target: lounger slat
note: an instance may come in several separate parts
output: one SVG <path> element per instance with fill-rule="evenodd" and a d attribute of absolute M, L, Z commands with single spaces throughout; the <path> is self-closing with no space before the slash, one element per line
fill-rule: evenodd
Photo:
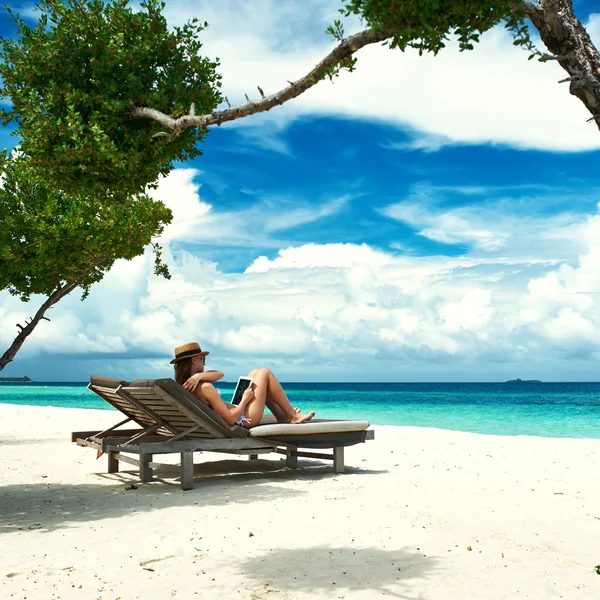
<path fill-rule="evenodd" d="M 133 418 L 137 423 L 145 427 L 153 425 L 156 422 L 150 418 L 148 414 L 142 411 L 116 394 L 114 389 L 90 385 L 89 387 L 95 392 L 121 412 L 126 415 Z"/>
<path fill-rule="evenodd" d="M 174 417 L 170 417 L 170 415 L 157 411 L 157 414 L 167 422 L 168 422 L 171 427 L 177 430 L 178 434 L 179 433 L 186 430 L 198 425 L 197 422 L 193 421 L 190 419 L 185 419 L 185 416 L 179 415 L 175 415 Z M 204 429 L 205 436 L 210 437 L 214 437 L 214 435 Z"/>
<path fill-rule="evenodd" d="M 180 430 L 180 432 L 190 429 L 196 426 L 196 424 L 194 423 L 187 422 L 171 421 L 170 424 L 176 428 Z M 202 429 L 202 431 L 207 431 L 204 429 Z M 199 429 L 195 431 L 200 431 L 200 429 Z"/>
<path fill-rule="evenodd" d="M 146 408 L 153 411 L 162 418 L 169 422 L 177 420 L 181 422 L 189 423 L 191 425 L 197 422 L 185 416 L 179 411 L 174 410 L 170 407 L 165 408 L 164 406 L 156 405 L 146 405 L 143 400 L 139 402 Z M 140 400 L 136 398 L 138 401 Z"/>
<path fill-rule="evenodd" d="M 125 403 L 116 403 L 115 401 L 114 406 L 123 412 L 129 413 L 131 415 L 135 415 L 135 417 L 149 423 L 154 421 L 148 418 L 148 415 L 137 409 L 133 409 Z"/>
<path fill-rule="evenodd" d="M 117 382 L 116 388 L 99 385 L 94 385 L 92 376 L 92 381 L 88 387 L 112 405 L 118 410 L 129 417 L 135 422 L 144 428 L 148 428 L 164 421 L 142 408 L 140 408 L 135 400 L 123 395 L 121 390 L 122 384 L 127 382 Z M 174 432 L 166 426 L 162 426 L 155 432 L 162 436 L 172 436 Z"/>
<path fill-rule="evenodd" d="M 236 437 L 243 437 L 238 430 L 242 428 L 232 428 L 220 417 L 209 408 L 203 405 L 190 393 L 185 390 L 180 394 L 178 389 L 173 390 L 169 388 L 173 387 L 167 379 L 164 384 L 154 386 L 154 390 L 158 394 L 171 405 L 176 407 L 185 415 L 196 423 L 202 425 L 206 430 L 211 432 L 215 438 Z M 247 436 L 247 431 L 244 429 L 244 436 Z M 177 397 L 173 396 L 174 393 L 178 393 Z"/>
<path fill-rule="evenodd" d="M 165 417 L 171 418 L 184 417 L 181 412 L 171 409 L 166 409 L 162 407 L 154 405 L 147 405 L 142 402 L 145 408 L 149 409 Z"/>
<path fill-rule="evenodd" d="M 181 417 L 182 416 L 180 412 L 173 410 L 168 410 L 156 405 L 147 405 L 143 402 L 141 403 L 144 407 L 153 411 L 157 414 L 159 414 L 164 417 L 173 418 Z"/>
<path fill-rule="evenodd" d="M 158 413 L 169 425 L 178 428 L 188 429 L 189 428 L 198 425 L 198 423 L 189 419 L 186 419 L 185 416 L 179 415 L 175 415 L 173 416 L 162 413 Z"/>
<path fill-rule="evenodd" d="M 146 402 L 152 403 L 153 402 L 157 405 L 163 405 L 164 407 L 164 402 L 161 397 L 153 393 L 141 393 L 136 391 L 132 391 L 128 390 L 131 395 L 141 401 Z"/>
<path fill-rule="evenodd" d="M 197 405 L 194 405 L 190 414 L 190 407 L 185 405 L 181 406 L 181 402 L 185 402 L 185 398 L 181 398 L 175 401 L 169 393 L 154 386 L 154 393 L 149 393 L 148 388 L 138 387 L 127 387 L 125 392 L 146 408 L 153 411 L 171 426 L 179 432 L 184 431 L 196 425 L 201 425 L 208 435 L 215 437 L 230 437 L 230 432 L 225 433 L 222 427 L 216 426 L 211 422 L 215 417 L 219 418 L 218 415 L 212 415 L 212 409 L 207 408 L 211 417 L 207 418 L 197 414 L 193 409 L 197 409 Z M 228 429 L 230 428 L 225 424 Z"/>

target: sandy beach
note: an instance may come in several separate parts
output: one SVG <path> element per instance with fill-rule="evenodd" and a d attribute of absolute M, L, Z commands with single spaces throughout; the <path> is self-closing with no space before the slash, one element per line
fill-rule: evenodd
<path fill-rule="evenodd" d="M 116 421 L 114 412 L 0 405 L 0 597 L 18 599 L 82 598 L 107 600 L 145 598 L 240 598 L 247 599 L 370 598 L 389 597 L 416 600 L 539 598 L 600 599 L 600 576 L 594 567 L 600 564 L 600 440 L 492 436 L 410 427 L 375 427 L 376 440 L 346 450 L 346 474 L 334 476 L 330 463 L 301 458 L 299 471 L 286 470 L 279 454 L 253 461 L 208 453 L 196 456 L 195 490 L 183 492 L 174 474 L 131 488 L 138 479 L 126 464 L 122 473 L 106 474 L 106 456 L 96 460 L 95 451 L 70 443 L 70 431 L 107 426 Z"/>

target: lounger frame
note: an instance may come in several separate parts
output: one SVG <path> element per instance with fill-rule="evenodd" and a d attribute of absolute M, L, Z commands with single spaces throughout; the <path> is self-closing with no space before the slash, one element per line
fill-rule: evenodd
<path fill-rule="evenodd" d="M 247 429 L 229 425 L 209 409 L 203 409 L 190 399 L 183 397 L 175 398 L 159 384 L 151 387 L 121 384 L 116 387 L 95 385 L 91 382 L 89 388 L 126 415 L 126 419 L 103 431 L 85 431 L 73 432 L 71 438 L 77 445 L 93 448 L 108 455 L 108 473 L 119 472 L 119 461 L 138 467 L 141 482 L 151 481 L 154 477 L 154 469 L 162 465 L 153 461 L 154 454 L 180 454 L 179 470 L 182 490 L 193 489 L 194 468 L 193 457 L 194 452 L 211 452 L 246 455 L 255 460 L 259 455 L 274 452 L 286 455 L 286 468 L 298 469 L 298 458 L 308 458 L 332 460 L 335 474 L 344 473 L 344 447 L 374 439 L 374 432 L 370 429 L 329 433 L 277 435 L 275 439 L 268 437 L 250 437 Z M 136 429 L 119 429 L 131 421 L 140 427 Z M 307 449 L 332 449 L 331 453 L 308 451 Z M 158 395 L 163 402 L 155 401 Z"/>

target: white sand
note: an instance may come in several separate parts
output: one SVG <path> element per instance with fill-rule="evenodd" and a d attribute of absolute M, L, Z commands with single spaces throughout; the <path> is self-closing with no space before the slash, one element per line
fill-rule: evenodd
<path fill-rule="evenodd" d="M 113 424 L 117 412 L 0 405 L 0 598 L 41 600 L 59 598 L 114 600 L 184 598 L 290 599 L 295 598 L 393 598 L 426 600 L 535 598 L 600 599 L 600 577 L 593 568 L 600 563 L 600 441 L 490 436 L 420 428 L 375 427 L 376 440 L 346 450 L 347 474 L 334 476 L 330 464 L 303 459 L 299 471 L 287 471 L 278 455 L 252 462 L 213 454 L 197 455 L 196 462 L 212 460 L 210 468 L 198 467 L 194 490 L 183 493 L 175 476 L 126 490 L 126 485 L 138 481 L 132 471 L 112 475 L 106 474 L 106 456 L 97 461 L 93 450 L 70 443 L 70 432 Z"/>

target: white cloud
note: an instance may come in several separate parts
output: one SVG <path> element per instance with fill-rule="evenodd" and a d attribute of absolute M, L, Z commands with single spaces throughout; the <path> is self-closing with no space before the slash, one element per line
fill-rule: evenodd
<path fill-rule="evenodd" d="M 129 262 L 119 261 L 82 304 L 77 295 L 66 298 L 50 312 L 51 323 L 43 322 L 23 347 L 18 359 L 66 354 L 84 369 L 86 360 L 103 360 L 100 369 L 125 377 L 169 374 L 168 358 L 179 343 L 197 338 L 210 351 L 213 365 L 224 368 L 230 380 L 255 365 L 268 364 L 288 379 L 373 378 L 411 379 L 442 371 L 426 371 L 424 365 L 454 365 L 454 375 L 480 361 L 513 365 L 524 357 L 529 365 L 555 360 L 549 372 L 570 355 L 593 361 L 600 347 L 600 215 L 569 217 L 568 225 L 540 216 L 521 225 L 529 233 L 525 244 L 514 221 L 486 216 L 491 233 L 509 232 L 501 246 L 475 247 L 471 253 L 461 257 L 397 255 L 362 244 L 301 244 L 280 249 L 275 257 L 259 257 L 242 273 L 224 273 L 214 264 L 180 248 L 173 254 L 172 245 L 178 238 L 166 236 L 165 255 L 173 275 L 169 281 L 152 275 L 153 258 L 150 253 Z M 194 171 L 175 172 L 163 183 L 162 192 L 177 200 L 177 215 L 196 215 L 196 224 L 212 212 L 199 209 L 198 187 L 193 187 Z M 26 306 L 4 292 L 0 296 L 0 342 L 7 347 L 15 333 L 14 325 L 36 310 L 42 300 L 35 298 Z M 478 214 L 463 212 L 459 232 L 470 231 L 466 224 Z M 418 216 L 423 221 L 436 220 L 435 208 Z M 480 189 L 466 188 L 463 193 L 482 193 Z M 191 233 L 182 226 L 177 234 L 187 236 Z M 528 247 L 543 248 L 536 255 Z"/>
<path fill-rule="evenodd" d="M 598 47 L 600 44 L 600 12 L 591 14 L 587 24 L 586 23 L 586 28 L 590 36 L 593 43 Z"/>
<path fill-rule="evenodd" d="M 298 247 L 291 247 L 279 251 L 278 257 L 271 261 L 263 255 L 257 259 L 246 269 L 246 273 L 260 273 L 275 269 L 333 268 L 351 267 L 356 264 L 372 264 L 381 266 L 390 262 L 390 257 L 384 253 L 373 249 L 365 244 L 358 245 L 341 243 L 339 244 L 327 244 L 327 252 L 323 252 L 323 245 L 311 243 Z"/>
<path fill-rule="evenodd" d="M 509 234 L 506 232 L 497 230 L 493 231 L 485 227 L 485 219 L 478 217 L 474 218 L 467 213 L 474 212 L 467 209 L 453 209 L 435 214 L 429 211 L 423 206 L 406 202 L 401 202 L 385 208 L 382 213 L 392 218 L 420 228 L 419 234 L 430 239 L 448 244 L 471 243 L 483 250 L 496 250 L 504 244 Z"/>
<path fill-rule="evenodd" d="M 261 207 L 262 218 L 266 231 L 271 232 L 281 231 L 316 221 L 322 218 L 336 214 L 349 200 L 351 196 L 343 196 L 324 203 L 320 206 L 309 205 L 298 208 L 293 208 L 300 203 L 292 202 L 287 212 L 276 212 L 273 200 L 269 203 L 271 210 L 263 212 Z M 280 201 L 276 203 L 281 206 L 282 202 Z"/>
<path fill-rule="evenodd" d="M 201 186 L 196 180 L 203 173 L 192 168 L 176 169 L 167 177 L 161 178 L 157 189 L 147 192 L 154 198 L 162 200 L 173 212 L 173 222 L 167 226 L 159 241 L 165 244 L 172 241 L 208 244 L 216 246 L 281 247 L 285 242 L 270 235 L 314 222 L 334 214 L 341 210 L 351 197 L 347 195 L 325 200 L 319 205 L 293 196 L 271 195 L 259 192 L 248 192 L 248 206 L 241 210 L 224 210 L 218 211 L 211 205 L 201 200 Z M 251 196 L 256 196 L 253 203 Z"/>
<path fill-rule="evenodd" d="M 446 321 L 445 328 L 448 333 L 455 333 L 463 329 L 473 331 L 482 331 L 487 327 L 495 315 L 496 309 L 491 306 L 491 291 L 479 288 L 475 288 L 468 291 L 459 301 L 446 303 L 440 307 L 440 316 Z"/>
<path fill-rule="evenodd" d="M 173 213 L 172 223 L 166 227 L 160 241 L 165 242 L 172 240 L 189 240 L 199 235 L 198 228 L 202 226 L 209 231 L 215 219 L 211 212 L 211 205 L 201 201 L 198 195 L 200 186 L 193 181 L 198 172 L 192 168 L 188 169 L 176 169 L 167 177 L 161 177 L 158 188 L 148 192 L 151 197 L 162 200 Z"/>
<path fill-rule="evenodd" d="M 583 341 L 593 342 L 597 332 L 597 328 L 595 323 L 579 314 L 574 312 L 573 309 L 567 308 L 561 310 L 555 318 L 551 319 L 544 324 L 544 328 L 545 332 L 549 338 L 560 343 L 573 340 L 579 345 Z"/>
<path fill-rule="evenodd" d="M 405 151 L 422 151 L 427 153 L 439 151 L 443 147 L 454 145 L 459 145 L 459 143 L 447 136 L 436 134 L 429 134 L 416 131 L 410 132 L 409 130 L 410 140 L 403 142 L 389 142 L 381 145 L 386 149 Z"/>
<path fill-rule="evenodd" d="M 557 213 L 551 216 L 536 214 L 535 210 L 539 210 L 540 200 L 547 197 L 547 203 L 561 199 L 561 190 L 554 190 L 552 194 L 540 187 L 540 194 L 529 197 L 537 191 L 529 186 L 521 188 L 484 188 L 473 186 L 454 187 L 417 184 L 405 199 L 378 210 L 381 214 L 404 223 L 415 229 L 418 234 L 431 240 L 448 244 L 463 244 L 474 248 L 471 258 L 494 254 L 504 260 L 515 259 L 519 261 L 556 261 L 565 256 L 565 252 L 576 252 L 584 247 L 583 239 L 589 239 L 590 222 L 598 217 L 583 217 L 579 214 L 564 212 Z M 471 196 L 479 200 L 476 204 L 443 208 L 443 201 L 449 196 Z M 574 196 L 574 192 L 565 192 L 564 199 Z M 530 205 L 536 208 L 524 209 Z"/>

